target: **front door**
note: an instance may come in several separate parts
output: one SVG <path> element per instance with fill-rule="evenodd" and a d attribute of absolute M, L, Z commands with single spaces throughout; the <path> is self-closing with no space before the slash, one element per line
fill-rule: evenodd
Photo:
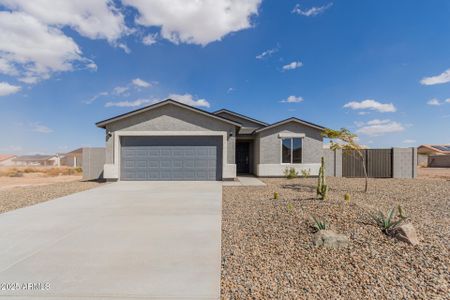
<path fill-rule="evenodd" d="M 250 159 L 249 154 L 249 142 L 237 142 L 236 145 L 236 157 L 237 173 L 250 173 L 249 166 Z"/>

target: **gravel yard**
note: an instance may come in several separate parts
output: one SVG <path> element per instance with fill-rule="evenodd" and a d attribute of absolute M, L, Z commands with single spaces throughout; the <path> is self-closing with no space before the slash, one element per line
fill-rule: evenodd
<path fill-rule="evenodd" d="M 263 179 L 267 187 L 223 187 L 222 256 L 222 299 L 450 299 L 450 182 L 442 180 L 416 180 L 370 179 L 368 194 L 362 193 L 363 179 L 326 178 L 331 189 L 328 201 L 315 200 L 316 179 Z M 379 209 L 385 211 L 400 203 L 418 232 L 422 244 L 413 246 L 386 236 L 375 226 L 369 214 Z M 326 219 L 334 231 L 348 235 L 352 244 L 347 248 L 339 249 L 315 248 L 312 243 L 313 233 L 311 215 Z M 351 193 L 350 205 L 344 202 L 343 197 L 346 192 Z M 273 200 L 273 192 L 278 192 L 281 199 Z"/>
<path fill-rule="evenodd" d="M 78 192 L 93 188 L 99 186 L 99 183 L 93 182 L 82 182 L 78 181 L 61 182 L 43 185 L 42 184 L 19 187 L 17 186 L 4 189 L 0 189 L 0 213 L 32 205 Z"/>

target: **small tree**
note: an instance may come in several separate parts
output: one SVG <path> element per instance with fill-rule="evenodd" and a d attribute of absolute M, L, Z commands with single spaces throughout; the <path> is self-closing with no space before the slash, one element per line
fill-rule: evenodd
<path fill-rule="evenodd" d="M 352 150 L 357 153 L 362 161 L 363 170 L 365 178 L 365 185 L 364 192 L 368 192 L 368 175 L 367 173 L 365 157 L 362 150 L 365 149 L 361 145 L 357 143 L 356 138 L 357 140 L 357 135 L 352 133 L 346 128 L 341 128 L 340 130 L 326 129 L 322 132 L 322 136 L 330 139 L 330 145 L 331 143 L 330 149 L 334 150 L 339 149 L 348 150 Z M 334 141 L 336 140 L 340 140 L 342 142 Z"/>

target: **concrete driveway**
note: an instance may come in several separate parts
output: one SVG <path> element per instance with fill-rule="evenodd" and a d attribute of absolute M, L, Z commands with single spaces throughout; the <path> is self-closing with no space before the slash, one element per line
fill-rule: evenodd
<path fill-rule="evenodd" d="M 221 207 L 222 187 L 220 182 L 118 182 L 0 215 L 0 297 L 16 299 L 58 299 L 67 298 L 76 299 L 218 299 L 220 295 L 221 237 Z"/>

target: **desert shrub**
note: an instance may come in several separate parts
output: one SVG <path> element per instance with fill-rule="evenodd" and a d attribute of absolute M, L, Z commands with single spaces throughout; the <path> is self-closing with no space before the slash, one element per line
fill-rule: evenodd
<path fill-rule="evenodd" d="M 78 168 L 60 167 L 55 167 L 47 169 L 43 172 L 48 176 L 60 176 L 75 175 L 80 173 L 80 171 L 76 169 Z"/>
<path fill-rule="evenodd" d="M 324 220 L 319 219 L 314 216 L 312 216 L 313 224 L 312 226 L 318 231 L 325 230 L 328 228 L 328 225 L 326 221 Z"/>
<path fill-rule="evenodd" d="M 288 179 L 292 179 L 298 177 L 298 173 L 294 167 L 289 168 L 287 167 L 286 167 L 283 173 L 284 173 L 284 176 Z"/>
<path fill-rule="evenodd" d="M 279 199 L 279 193 L 278 192 L 274 192 L 274 199 Z"/>
<path fill-rule="evenodd" d="M 75 173 L 82 173 L 83 171 L 81 167 L 78 167 L 74 168 Z"/>
<path fill-rule="evenodd" d="M 344 196 L 344 199 L 347 203 L 350 202 L 351 198 L 351 195 L 348 193 L 347 192 Z"/>
<path fill-rule="evenodd" d="M 382 212 L 380 211 L 379 210 L 377 214 L 373 214 L 372 217 L 376 223 L 379 228 L 387 235 L 391 235 L 395 229 L 403 223 L 407 218 L 404 214 L 402 209 L 400 205 L 399 205 L 397 209 L 393 208 L 389 209 L 386 215 Z M 398 214 L 396 215 L 395 216 L 397 210 Z"/>
<path fill-rule="evenodd" d="M 292 203 L 290 202 L 288 202 L 287 207 L 288 212 L 292 212 L 294 209 L 294 207 Z"/>
<path fill-rule="evenodd" d="M 5 169 L 1 169 L 0 172 L 0 176 L 7 177 L 21 177 L 23 176 L 23 172 L 20 170 L 16 168 L 9 168 Z"/>
<path fill-rule="evenodd" d="M 35 173 L 40 172 L 42 171 L 36 168 L 30 167 L 25 167 L 27 168 L 23 169 L 23 173 Z"/>
<path fill-rule="evenodd" d="M 306 179 L 306 178 L 310 177 L 311 171 L 311 169 L 307 169 L 306 171 L 306 169 L 302 169 L 301 172 L 302 177 Z"/>

